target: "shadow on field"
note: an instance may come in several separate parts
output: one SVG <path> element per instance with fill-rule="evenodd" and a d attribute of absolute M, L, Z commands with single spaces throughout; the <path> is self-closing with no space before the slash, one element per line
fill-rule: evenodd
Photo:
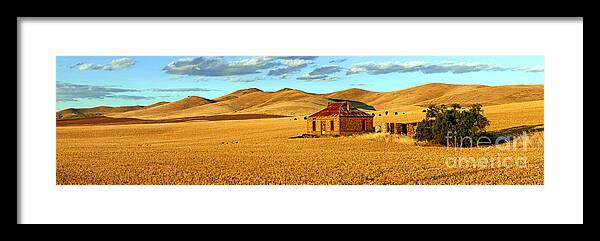
<path fill-rule="evenodd" d="M 507 142 L 507 139 L 511 139 L 515 138 L 524 134 L 530 134 L 542 131 L 544 131 L 544 124 L 539 124 L 537 125 L 524 125 L 503 129 L 487 133 L 486 136 L 490 137 L 493 143 L 501 144 Z"/>
<path fill-rule="evenodd" d="M 336 102 L 350 102 L 352 103 L 352 107 L 359 108 L 357 109 L 370 110 L 374 111 L 376 110 L 374 107 L 362 102 L 352 100 L 338 99 L 328 98 L 328 100 Z"/>
<path fill-rule="evenodd" d="M 84 118 L 64 119 L 60 119 L 56 120 L 56 126 L 68 126 L 91 125 L 106 125 L 129 124 L 145 124 L 168 123 L 174 123 L 190 121 L 212 121 L 235 120 L 263 119 L 268 118 L 277 118 L 288 117 L 290 116 L 279 115 L 257 114 L 226 114 L 222 115 L 200 116 L 155 120 L 151 120 L 132 118 L 117 118 L 102 116 L 97 116 Z"/>

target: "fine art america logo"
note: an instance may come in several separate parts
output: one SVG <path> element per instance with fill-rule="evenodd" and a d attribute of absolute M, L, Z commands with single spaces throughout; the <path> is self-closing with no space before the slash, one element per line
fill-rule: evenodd
<path fill-rule="evenodd" d="M 483 169 L 506 168 L 527 168 L 527 157 L 523 155 L 515 155 L 520 153 L 516 150 L 525 151 L 529 143 L 529 137 L 525 131 L 521 137 L 501 136 L 497 136 L 493 138 L 486 136 L 481 136 L 475 140 L 468 136 L 459 136 L 454 132 L 449 131 L 446 136 L 446 150 L 452 152 L 445 160 L 446 166 L 451 169 L 457 169 L 461 168 L 468 169 Z M 483 152 L 481 156 L 465 155 L 461 155 L 461 149 L 466 148 L 480 148 Z M 491 152 L 491 148 L 493 148 L 497 151 Z"/>

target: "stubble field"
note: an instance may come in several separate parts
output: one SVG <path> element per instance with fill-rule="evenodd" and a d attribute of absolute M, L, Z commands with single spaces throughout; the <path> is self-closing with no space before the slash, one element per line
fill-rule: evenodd
<path fill-rule="evenodd" d="M 512 148 L 508 145 L 477 148 L 448 149 L 442 146 L 419 146 L 404 142 L 388 141 L 377 138 L 362 137 L 290 138 L 301 134 L 305 131 L 305 121 L 299 118 L 266 119 L 209 121 L 191 121 L 175 123 L 74 126 L 57 126 L 56 184 L 296 184 L 543 184 L 544 176 L 543 143 L 529 146 Z M 525 125 L 543 125 L 543 101 L 538 103 L 512 104 L 486 107 L 488 117 L 492 124 L 489 129 L 495 130 Z M 530 111 L 522 111 L 526 106 Z"/>

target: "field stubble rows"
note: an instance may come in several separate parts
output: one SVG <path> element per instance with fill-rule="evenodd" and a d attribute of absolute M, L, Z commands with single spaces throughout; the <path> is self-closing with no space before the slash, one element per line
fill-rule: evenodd
<path fill-rule="evenodd" d="M 386 142 L 354 137 L 292 139 L 288 138 L 303 133 L 306 124 L 302 119 L 281 118 L 273 119 L 221 121 L 193 121 L 179 123 L 57 127 L 57 153 L 56 184 L 543 184 L 543 172 L 544 168 L 543 147 L 522 148 L 511 150 L 464 148 L 457 150 L 448 150 L 444 147 L 427 147 L 394 142 Z M 445 161 L 450 156 L 487 157 L 526 157 L 527 167 L 449 168 Z"/>

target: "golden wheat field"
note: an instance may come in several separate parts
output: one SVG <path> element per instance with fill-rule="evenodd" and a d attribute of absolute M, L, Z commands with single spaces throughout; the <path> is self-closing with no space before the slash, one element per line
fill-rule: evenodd
<path fill-rule="evenodd" d="M 530 144 L 523 145 L 506 144 L 484 148 L 448 148 L 441 146 L 423 146 L 413 144 L 411 140 L 375 133 L 358 136 L 315 138 L 289 138 L 304 133 L 306 124 L 302 118 L 286 118 L 210 121 L 191 121 L 175 123 L 71 126 L 60 126 L 56 128 L 56 184 L 278 184 L 544 184 L 544 163 L 543 132 L 532 135 Z M 483 109 L 491 122 L 490 129 L 495 130 L 526 125 L 543 125 L 543 101 L 488 106 Z M 406 115 L 418 116 L 423 113 L 416 109 L 402 109 Z"/>

